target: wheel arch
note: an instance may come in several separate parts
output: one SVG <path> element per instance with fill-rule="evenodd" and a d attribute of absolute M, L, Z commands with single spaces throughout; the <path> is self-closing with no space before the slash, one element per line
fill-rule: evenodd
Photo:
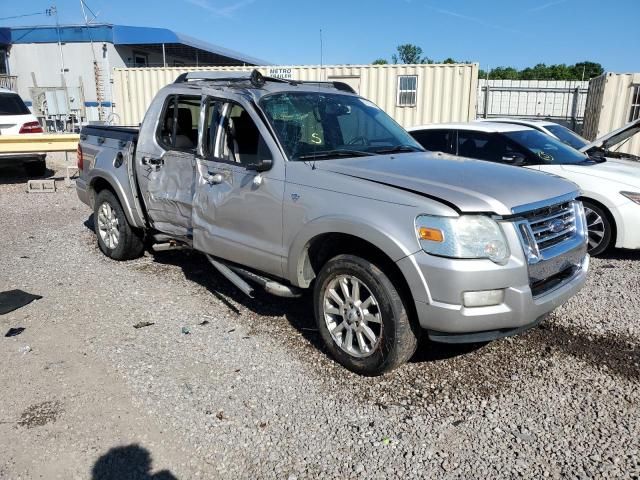
<path fill-rule="evenodd" d="M 306 246 L 302 260 L 305 276 L 304 281 L 307 286 L 311 284 L 320 270 L 330 259 L 343 254 L 356 256 L 372 263 L 382 270 L 389 279 L 396 287 L 404 302 L 411 319 L 417 319 L 417 313 L 415 307 L 415 303 L 409 283 L 397 263 L 384 251 L 373 243 L 358 236 L 340 232 L 325 232 L 310 239 Z"/>
<path fill-rule="evenodd" d="M 100 172 L 92 176 L 88 183 L 89 200 L 92 207 L 95 207 L 95 199 L 98 193 L 103 190 L 106 189 L 110 190 L 116 197 L 120 203 L 121 206 L 130 225 L 134 227 L 141 227 L 140 223 L 134 215 L 130 205 L 126 200 L 125 194 L 120 184 L 107 172 Z"/>
<path fill-rule="evenodd" d="M 394 263 L 403 258 L 414 253 L 420 249 L 417 240 L 412 244 L 407 245 L 407 240 L 402 241 L 394 236 L 388 231 L 374 225 L 349 216 L 335 217 L 321 217 L 306 224 L 291 243 L 288 254 L 286 275 L 291 283 L 302 288 L 308 287 L 315 277 L 314 265 L 309 256 L 323 252 L 318 246 L 327 242 L 331 244 L 332 252 L 343 242 L 344 248 L 350 248 L 355 245 L 360 245 L 367 252 L 376 251 L 384 255 L 390 262 Z M 328 251 L 329 246 L 325 246 L 324 251 Z M 341 253 L 352 253 L 350 252 L 337 252 Z"/>
<path fill-rule="evenodd" d="M 619 237 L 619 225 L 622 225 L 620 219 L 618 219 L 615 213 L 615 210 L 598 199 L 594 198 L 594 195 L 584 194 L 577 198 L 582 201 L 586 201 L 596 205 L 597 206 L 602 209 L 605 214 L 610 222 L 612 227 L 612 235 L 610 245 L 612 246 L 616 245 L 617 240 Z"/>

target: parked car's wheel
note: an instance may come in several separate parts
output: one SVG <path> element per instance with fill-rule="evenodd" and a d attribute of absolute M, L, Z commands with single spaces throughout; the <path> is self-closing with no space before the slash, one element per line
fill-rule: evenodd
<path fill-rule="evenodd" d="M 45 175 L 46 171 L 46 161 L 43 159 L 35 161 L 29 162 L 24 164 L 24 168 L 27 176 L 32 177 L 40 177 Z"/>
<path fill-rule="evenodd" d="M 607 250 L 611 245 L 613 238 L 613 227 L 608 214 L 603 208 L 587 200 L 583 201 L 588 230 L 588 252 L 593 256 L 599 255 Z"/>
<path fill-rule="evenodd" d="M 337 361 L 350 370 L 359 374 L 372 376 L 382 374 L 395 368 L 408 360 L 413 354 L 417 347 L 419 328 L 412 325 L 407 309 L 400 294 L 387 275 L 379 267 L 364 259 L 351 255 L 340 255 L 331 259 L 323 266 L 316 279 L 314 290 L 315 315 L 320 334 L 329 351 Z"/>
<path fill-rule="evenodd" d="M 144 246 L 142 233 L 130 226 L 118 199 L 111 191 L 104 189 L 97 194 L 94 210 L 94 225 L 99 247 L 104 254 L 115 260 L 126 260 L 139 257 L 143 252 Z"/>

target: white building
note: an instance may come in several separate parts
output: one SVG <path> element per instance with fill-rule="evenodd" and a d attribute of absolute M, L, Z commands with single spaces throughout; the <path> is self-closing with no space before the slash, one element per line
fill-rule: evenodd
<path fill-rule="evenodd" d="M 37 115 L 50 122 L 54 119 L 94 120 L 106 120 L 112 110 L 112 72 L 115 67 L 137 67 L 199 65 L 205 66 L 218 65 L 238 66 L 249 65 L 265 65 L 265 61 L 183 35 L 166 29 L 103 24 L 93 24 L 89 26 L 77 25 L 0 28 L 0 83 L 16 90 Z"/>

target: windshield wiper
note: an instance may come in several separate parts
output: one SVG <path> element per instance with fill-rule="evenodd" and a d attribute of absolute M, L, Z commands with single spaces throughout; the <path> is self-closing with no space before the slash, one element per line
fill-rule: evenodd
<path fill-rule="evenodd" d="M 399 145 L 391 147 L 387 147 L 375 150 L 375 153 L 379 154 L 392 153 L 411 152 L 424 151 L 416 147 L 409 145 Z"/>
<path fill-rule="evenodd" d="M 375 154 L 370 152 L 355 150 L 351 150 L 338 149 L 332 150 L 320 151 L 312 153 L 297 156 L 296 158 L 299 160 L 309 160 L 326 159 L 334 157 L 353 157 L 370 156 Z"/>

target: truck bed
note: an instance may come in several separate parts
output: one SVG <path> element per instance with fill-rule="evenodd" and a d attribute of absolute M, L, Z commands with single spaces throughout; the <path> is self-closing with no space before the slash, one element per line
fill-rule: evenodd
<path fill-rule="evenodd" d="M 112 138 L 127 142 L 131 141 L 137 143 L 139 132 L 139 127 L 134 127 L 111 125 L 88 125 L 82 128 L 81 135 L 91 135 L 99 137 Z"/>

